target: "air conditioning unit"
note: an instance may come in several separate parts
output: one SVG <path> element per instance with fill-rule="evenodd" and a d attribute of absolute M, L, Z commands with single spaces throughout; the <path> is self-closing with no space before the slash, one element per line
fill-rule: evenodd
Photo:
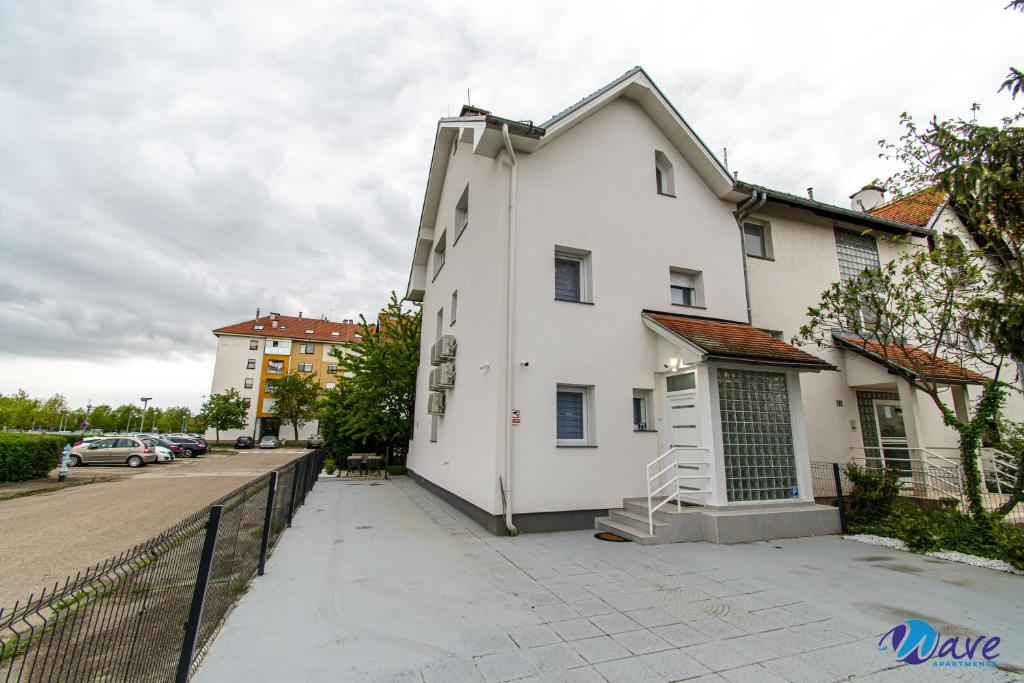
<path fill-rule="evenodd" d="M 430 356 L 430 361 L 432 365 L 439 365 L 443 360 L 440 355 L 441 345 L 440 341 L 434 343 L 431 347 Z"/>
<path fill-rule="evenodd" d="M 440 392 L 431 392 L 428 396 L 428 414 L 433 415 L 444 415 L 445 409 L 445 395 Z"/>
<path fill-rule="evenodd" d="M 433 371 L 438 373 L 438 387 L 453 387 L 455 384 L 455 365 L 453 361 L 445 361 Z"/>
<path fill-rule="evenodd" d="M 430 370 L 428 386 L 431 391 L 440 390 L 442 387 L 440 383 L 441 375 L 441 367 L 435 367 Z"/>
<path fill-rule="evenodd" d="M 440 347 L 437 355 L 443 360 L 447 360 L 454 359 L 456 355 L 457 343 L 454 335 L 443 335 L 438 343 Z"/>

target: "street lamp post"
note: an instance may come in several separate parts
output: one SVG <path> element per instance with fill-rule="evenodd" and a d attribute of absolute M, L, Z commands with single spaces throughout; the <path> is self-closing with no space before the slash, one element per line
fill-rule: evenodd
<path fill-rule="evenodd" d="M 140 397 L 140 400 L 143 404 L 143 411 L 139 426 L 139 432 L 144 431 L 145 418 L 147 409 L 148 402 L 153 399 L 150 397 Z"/>

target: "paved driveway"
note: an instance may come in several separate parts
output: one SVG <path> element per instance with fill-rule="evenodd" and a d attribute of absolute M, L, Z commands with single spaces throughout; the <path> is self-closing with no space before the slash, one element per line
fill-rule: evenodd
<path fill-rule="evenodd" d="M 245 681 L 570 681 L 832 681 L 860 677 L 882 680 L 930 680 L 955 676 L 968 680 L 1018 680 L 1006 669 L 942 669 L 902 666 L 876 647 L 880 634 L 910 617 L 924 618 L 948 635 L 1000 635 L 1003 667 L 1024 667 L 1024 578 L 846 541 L 834 537 L 726 546 L 698 543 L 647 547 L 598 541 L 586 531 L 527 535 L 512 539 L 489 536 L 458 512 L 405 478 L 385 482 L 321 481 L 272 556 L 266 576 L 257 579 L 226 624 L 196 676 L 196 682 Z"/>

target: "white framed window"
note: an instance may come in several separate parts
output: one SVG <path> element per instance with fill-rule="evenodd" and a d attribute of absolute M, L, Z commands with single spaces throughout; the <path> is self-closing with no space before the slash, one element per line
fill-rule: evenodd
<path fill-rule="evenodd" d="M 454 325 L 456 321 L 457 310 L 458 294 L 457 290 L 452 292 L 451 298 L 450 311 L 450 321 L 449 326 Z"/>
<path fill-rule="evenodd" d="M 554 254 L 554 268 L 555 300 L 583 303 L 592 303 L 590 253 L 589 251 L 556 246 Z"/>
<path fill-rule="evenodd" d="M 749 256 L 757 258 L 768 259 L 773 258 L 770 239 L 770 226 L 766 223 L 755 221 L 746 221 L 743 225 L 743 236 L 745 253 Z"/>
<path fill-rule="evenodd" d="M 249 398 L 244 398 L 243 401 L 243 406 L 246 411 L 248 411 L 251 406 L 251 399 Z"/>
<path fill-rule="evenodd" d="M 595 446 L 593 386 L 585 386 L 558 384 L 556 394 L 556 446 Z"/>
<path fill-rule="evenodd" d="M 254 384 L 254 382 L 253 378 L 245 378 L 244 381 L 244 388 L 249 389 L 253 388 Z"/>
<path fill-rule="evenodd" d="M 300 344 L 300 354 L 314 354 L 315 349 L 313 344 Z"/>
<path fill-rule="evenodd" d="M 634 431 L 653 431 L 653 426 L 650 420 L 651 410 L 653 407 L 653 391 L 648 389 L 633 389 L 632 404 L 633 426 Z"/>
<path fill-rule="evenodd" d="M 702 307 L 704 303 L 702 287 L 702 276 L 700 272 L 678 268 L 670 268 L 670 287 L 671 303 L 675 305 L 693 307 Z"/>
<path fill-rule="evenodd" d="M 251 350 L 258 350 L 259 347 L 259 343 L 257 339 L 250 339 L 249 344 L 250 351 Z"/>
<path fill-rule="evenodd" d="M 692 392 L 696 390 L 696 372 L 687 372 L 677 375 L 673 375 L 666 377 L 666 388 L 667 392 Z"/>
<path fill-rule="evenodd" d="M 781 331 L 762 328 L 758 328 L 763 332 L 771 336 L 776 339 L 781 341 L 785 341 L 785 334 Z"/>
<path fill-rule="evenodd" d="M 433 273 L 435 278 L 445 264 L 446 252 L 446 231 L 443 231 L 437 241 L 434 247 L 434 260 Z"/>
<path fill-rule="evenodd" d="M 455 207 L 455 235 L 453 244 L 458 242 L 462 234 L 468 226 L 469 222 L 469 186 L 468 183 Z"/>
<path fill-rule="evenodd" d="M 337 372 L 337 365 L 335 364 L 328 364 L 327 367 L 327 372 L 330 374 L 336 374 Z"/>
<path fill-rule="evenodd" d="M 256 367 L 256 360 L 255 358 L 251 358 L 247 360 L 247 364 L 246 369 L 255 369 Z"/>
<path fill-rule="evenodd" d="M 301 362 L 297 364 L 299 372 L 312 372 L 313 368 L 313 364 L 306 362 Z"/>
<path fill-rule="evenodd" d="M 675 197 L 674 178 L 674 171 L 673 166 L 664 153 L 656 150 L 655 153 L 655 172 L 656 190 L 658 194 L 668 196 Z"/>
<path fill-rule="evenodd" d="M 329 390 L 335 388 L 336 384 L 337 383 L 331 382 L 327 382 L 329 383 L 325 383 L 325 388 Z"/>
<path fill-rule="evenodd" d="M 443 327 L 444 311 L 443 307 L 438 309 L 436 316 L 435 335 L 435 342 L 439 342 L 443 334 Z"/>
<path fill-rule="evenodd" d="M 267 370 L 268 374 L 281 374 L 284 369 L 284 362 L 279 360 L 269 360 L 268 363 Z"/>

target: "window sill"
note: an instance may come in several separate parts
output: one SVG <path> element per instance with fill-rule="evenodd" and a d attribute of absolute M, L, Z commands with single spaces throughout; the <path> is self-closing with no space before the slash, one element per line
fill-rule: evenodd
<path fill-rule="evenodd" d="M 568 444 L 556 443 L 556 448 L 581 448 L 585 449 L 590 448 L 595 448 L 599 447 L 595 444 Z"/>
<path fill-rule="evenodd" d="M 563 298 L 555 297 L 554 300 L 558 302 L 572 303 L 577 304 L 590 305 L 594 305 L 594 302 L 590 301 L 583 301 L 567 299 Z"/>
<path fill-rule="evenodd" d="M 746 256 L 754 259 L 768 261 L 775 261 L 774 257 L 766 256 L 759 256 L 747 253 Z"/>
<path fill-rule="evenodd" d="M 673 303 L 670 305 L 680 308 L 685 308 L 703 310 L 707 310 L 707 307 L 702 305 L 693 305 L 679 304 Z"/>
<path fill-rule="evenodd" d="M 634 429 L 633 432 L 636 433 L 657 433 L 658 430 L 654 429 Z"/>
<path fill-rule="evenodd" d="M 656 195 L 672 198 L 677 198 L 676 195 L 663 192 L 657 192 Z"/>

